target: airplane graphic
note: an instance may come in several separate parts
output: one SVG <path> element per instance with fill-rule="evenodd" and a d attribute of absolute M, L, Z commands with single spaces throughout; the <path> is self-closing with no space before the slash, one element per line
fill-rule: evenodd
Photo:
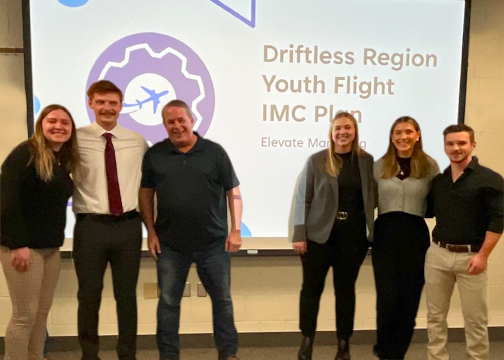
<path fill-rule="evenodd" d="M 123 107 L 127 108 L 128 107 L 134 107 L 138 106 L 138 110 L 141 109 L 144 104 L 151 102 L 153 103 L 153 114 L 155 114 L 158 106 L 160 103 L 160 98 L 163 96 L 168 94 L 169 92 L 168 90 L 158 93 L 157 94 L 155 90 L 150 90 L 144 86 L 140 86 L 150 97 L 144 100 L 136 100 L 136 103 L 132 104 L 123 103 Z"/>

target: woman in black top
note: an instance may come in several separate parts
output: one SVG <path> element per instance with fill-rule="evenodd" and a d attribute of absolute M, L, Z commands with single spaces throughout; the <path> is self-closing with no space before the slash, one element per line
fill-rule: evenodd
<path fill-rule="evenodd" d="M 51 306 L 60 270 L 60 260 L 59 247 L 63 244 L 67 202 L 73 191 L 73 183 L 70 175 L 75 169 L 78 163 L 77 142 L 74 122 L 68 110 L 58 105 L 51 105 L 43 109 L 37 121 L 33 137 L 17 146 L 8 156 L 1 168 L 1 223 L 0 258 L 11 297 L 13 312 L 5 337 L 5 360 L 16 359 L 42 359 L 46 330 L 47 316 Z"/>
<path fill-rule="evenodd" d="M 349 341 L 353 331 L 355 307 L 355 284 L 360 268 L 368 250 L 367 227 L 371 237 L 373 229 L 373 216 L 376 194 L 372 172 L 373 158 L 359 147 L 357 123 L 353 116 L 347 113 L 340 113 L 332 121 L 329 134 L 330 146 L 327 150 L 316 153 L 309 158 L 300 178 L 294 205 L 294 224 L 293 247 L 301 256 L 303 268 L 303 282 L 300 301 L 300 328 L 304 337 L 298 356 L 298 360 L 307 360 L 311 358 L 320 300 L 329 268 L 333 267 L 333 277 L 336 299 L 336 324 L 338 340 L 338 349 L 336 360 L 350 360 Z"/>

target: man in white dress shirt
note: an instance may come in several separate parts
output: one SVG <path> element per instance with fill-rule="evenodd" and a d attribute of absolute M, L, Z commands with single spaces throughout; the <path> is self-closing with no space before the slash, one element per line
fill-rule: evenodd
<path fill-rule="evenodd" d="M 117 313 L 119 332 L 117 351 L 120 360 L 135 360 L 136 346 L 137 320 L 136 288 L 140 262 L 142 237 L 141 220 L 137 211 L 142 159 L 148 145 L 141 135 L 120 126 L 117 121 L 122 107 L 122 92 L 111 82 L 104 80 L 92 84 L 88 91 L 89 105 L 95 115 L 95 122 L 77 130 L 81 166 L 75 179 L 75 192 L 73 198 L 73 209 L 77 218 L 74 233 L 74 245 L 73 256 L 79 285 L 78 296 L 78 334 L 81 347 L 83 360 L 99 360 L 98 353 L 99 348 L 98 333 L 99 312 L 104 275 L 108 262 L 111 265 L 114 295 L 117 305 Z"/>

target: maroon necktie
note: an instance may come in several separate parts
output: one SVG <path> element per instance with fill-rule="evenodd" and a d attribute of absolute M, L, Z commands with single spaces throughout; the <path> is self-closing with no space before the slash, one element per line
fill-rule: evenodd
<path fill-rule="evenodd" d="M 122 214 L 123 210 L 118 179 L 116 160 L 114 147 L 112 143 L 112 133 L 105 133 L 102 135 L 106 138 L 105 159 L 106 171 L 108 191 L 109 205 L 110 211 L 112 215 L 118 216 Z"/>

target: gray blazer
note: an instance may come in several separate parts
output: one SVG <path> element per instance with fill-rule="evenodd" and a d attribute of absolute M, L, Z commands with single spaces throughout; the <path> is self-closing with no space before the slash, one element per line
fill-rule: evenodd
<path fill-rule="evenodd" d="M 317 243 L 322 244 L 327 241 L 332 230 L 338 209 L 338 178 L 331 176 L 325 172 L 326 149 L 310 156 L 300 176 L 295 196 L 293 214 L 293 242 L 304 242 L 308 239 Z M 376 185 L 373 178 L 373 157 L 363 151 L 359 157 L 359 164 L 363 195 L 364 207 L 369 239 L 371 242 L 373 235 L 374 211 L 377 202 Z"/>

